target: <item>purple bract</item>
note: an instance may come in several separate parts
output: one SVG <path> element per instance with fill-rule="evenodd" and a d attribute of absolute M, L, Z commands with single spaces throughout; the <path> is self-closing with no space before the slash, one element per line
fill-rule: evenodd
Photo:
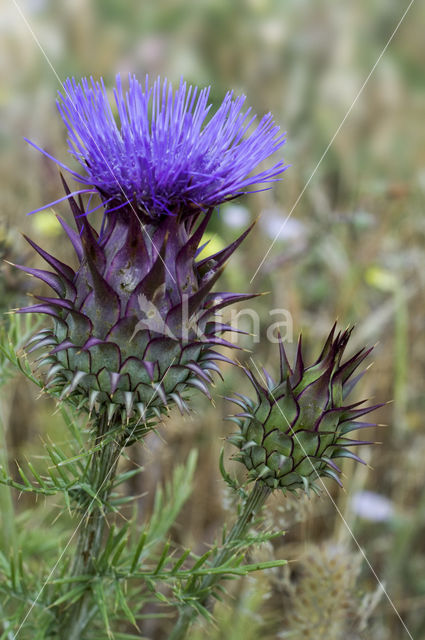
<path fill-rule="evenodd" d="M 86 411 L 106 411 L 110 421 L 115 414 L 123 415 L 133 431 L 137 424 L 145 434 L 148 422 L 174 405 L 186 410 L 185 399 L 192 388 L 207 394 L 212 372 L 220 372 L 215 361 L 230 359 L 215 351 L 216 346 L 234 346 L 221 335 L 234 329 L 216 317 L 216 313 L 228 305 L 249 299 L 255 295 L 212 291 L 229 258 L 247 235 L 252 225 L 236 240 L 217 253 L 198 260 L 199 247 L 213 210 L 188 217 L 166 216 L 160 224 L 147 225 L 141 229 L 139 220 L 128 205 L 107 214 L 103 234 L 99 235 L 86 217 L 81 201 L 77 203 L 65 186 L 74 217 L 76 230 L 59 219 L 76 253 L 77 269 L 62 262 L 27 238 L 31 245 L 49 265 L 51 271 L 17 266 L 48 285 L 55 292 L 53 296 L 36 296 L 40 303 L 19 309 L 19 313 L 48 314 L 53 320 L 53 327 L 41 329 L 31 340 L 31 351 L 40 350 L 39 366 L 46 368 L 45 388 L 54 395 Z"/>

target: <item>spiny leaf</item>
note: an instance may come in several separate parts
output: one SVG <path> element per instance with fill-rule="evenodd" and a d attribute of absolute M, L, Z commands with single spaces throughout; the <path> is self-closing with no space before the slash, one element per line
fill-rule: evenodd
<path fill-rule="evenodd" d="M 170 600 L 162 593 L 159 591 L 155 591 L 154 595 L 156 596 L 154 597 L 162 603 L 169 605 L 171 604 Z"/>
<path fill-rule="evenodd" d="M 132 611 L 126 600 L 124 593 L 119 582 L 116 582 L 115 585 L 116 594 L 118 598 L 119 605 L 127 618 L 133 626 L 139 629 L 136 620 Z"/>
<path fill-rule="evenodd" d="M 84 447 L 84 442 L 80 430 L 77 426 L 75 420 L 70 416 L 66 407 L 62 404 L 60 407 L 60 411 L 65 424 L 71 435 L 73 437 L 80 447 Z"/>
<path fill-rule="evenodd" d="M 10 579 L 13 590 L 19 592 L 21 591 L 21 586 L 19 577 L 19 573 L 17 570 L 15 558 L 13 552 L 10 556 L 9 564 L 10 570 Z"/>
<path fill-rule="evenodd" d="M 111 505 L 115 507 L 132 502 L 136 499 L 135 496 L 125 496 L 117 498 L 115 498 L 111 496 L 110 503 Z"/>
<path fill-rule="evenodd" d="M 109 638 L 113 637 L 110 626 L 105 595 L 102 582 L 100 579 L 94 581 L 92 586 L 92 590 L 96 604 L 102 617 L 103 623 L 105 627 L 105 630 Z"/>
<path fill-rule="evenodd" d="M 123 539 L 119 544 L 111 561 L 111 566 L 113 567 L 117 565 L 120 557 L 127 543 L 127 539 Z"/>
<path fill-rule="evenodd" d="M 29 469 L 41 487 L 45 489 L 46 485 L 43 479 L 34 467 L 34 466 L 30 461 L 26 461 Z"/>
<path fill-rule="evenodd" d="M 166 535 L 174 523 L 184 504 L 191 494 L 192 488 L 192 480 L 196 464 L 197 456 L 197 452 L 193 449 L 189 455 L 185 465 L 178 465 L 175 469 L 171 481 L 165 484 L 164 491 L 160 488 L 156 491 L 154 506 L 152 516 L 147 531 L 147 536 L 143 556 L 154 545 L 159 543 Z"/>
<path fill-rule="evenodd" d="M 93 577 L 92 575 L 86 574 L 81 574 L 83 575 L 65 577 L 53 579 L 48 582 L 51 584 L 68 584 L 76 582 L 86 582 L 90 581 Z"/>
<path fill-rule="evenodd" d="M 234 479 L 233 480 L 226 470 L 224 466 L 224 448 L 222 448 L 220 453 L 219 462 L 219 469 L 222 476 L 224 480 L 232 489 L 236 490 L 240 489 L 237 483 Z"/>
<path fill-rule="evenodd" d="M 147 539 L 147 532 L 143 531 L 140 537 L 139 541 L 135 550 L 132 562 L 130 569 L 130 573 L 133 573 L 138 563 Z"/>
<path fill-rule="evenodd" d="M 19 370 L 25 367 L 24 374 L 33 379 L 31 370 L 27 362 L 22 366 L 20 360 L 17 354 L 28 341 L 33 333 L 41 323 L 40 318 L 34 323 L 34 314 L 29 314 L 25 317 L 17 314 L 10 315 L 7 322 L 3 322 L 0 326 L 0 387 L 14 375 L 13 367 Z M 40 386 L 38 381 L 36 385 Z"/>
<path fill-rule="evenodd" d="M 115 529 L 116 530 L 115 524 L 112 524 L 111 528 L 110 526 L 108 537 L 105 544 L 104 550 L 98 561 L 96 563 L 98 568 L 103 570 L 106 569 L 110 555 L 114 548 Z"/>
<path fill-rule="evenodd" d="M 47 486 L 41 487 L 34 485 L 29 485 L 20 483 L 16 481 L 5 472 L 4 468 L 0 467 L 0 483 L 10 486 L 16 489 L 21 492 L 32 492 L 37 494 L 48 495 L 53 495 L 57 493 L 60 489 L 54 486 L 46 487 Z"/>
<path fill-rule="evenodd" d="M 214 550 L 210 549 L 204 554 L 200 557 L 191 569 L 190 572 L 193 573 L 197 572 L 197 571 L 207 560 L 212 554 Z"/>
<path fill-rule="evenodd" d="M 157 565 L 154 571 L 154 574 L 158 574 L 163 566 L 166 562 L 168 558 L 168 553 L 170 546 L 170 542 L 167 542 L 164 547 Z"/>
<path fill-rule="evenodd" d="M 171 574 L 175 574 L 178 570 L 183 564 L 186 559 L 190 554 L 191 553 L 189 549 L 186 549 L 181 556 L 174 565 L 171 571 Z"/>
<path fill-rule="evenodd" d="M 22 468 L 18 465 L 17 464 L 17 468 L 20 475 L 23 480 L 25 485 L 31 490 L 32 488 L 32 486 L 24 472 Z"/>
<path fill-rule="evenodd" d="M 198 612 L 203 617 L 209 622 L 211 621 L 212 617 L 211 612 L 198 601 L 194 600 L 192 603 L 192 605 Z"/>
<path fill-rule="evenodd" d="M 114 488 L 125 482 L 143 471 L 143 467 L 138 467 L 138 468 L 125 472 L 118 474 L 115 478 L 113 482 L 113 486 Z"/>
<path fill-rule="evenodd" d="M 80 598 L 85 592 L 87 588 L 86 583 L 80 584 L 72 589 L 66 592 L 59 597 L 52 603 L 51 607 L 56 607 L 63 603 L 67 603 L 69 605 L 79 600 Z"/>

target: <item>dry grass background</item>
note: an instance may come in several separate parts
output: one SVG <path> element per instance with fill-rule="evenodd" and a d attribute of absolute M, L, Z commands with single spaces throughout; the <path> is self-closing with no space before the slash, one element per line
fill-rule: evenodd
<path fill-rule="evenodd" d="M 384 443 L 365 452 L 372 469 L 345 465 L 347 495 L 329 485 L 331 494 L 415 640 L 425 638 L 425 506 L 424 353 L 425 219 L 424 215 L 425 155 L 423 48 L 424 6 L 415 2 L 251 285 L 250 280 L 279 228 L 301 192 L 408 4 L 389 0 L 314 0 L 199 0 L 126 0 L 22 0 L 19 5 L 62 81 L 68 75 L 102 75 L 111 84 L 116 72 L 162 74 L 177 84 L 181 76 L 198 85 L 212 84 L 212 99 L 219 104 L 228 87 L 245 94 L 259 115 L 270 110 L 289 136 L 284 155 L 291 166 L 274 189 L 237 201 L 247 219 L 262 216 L 224 277 L 234 289 L 271 292 L 252 303 L 261 318 L 260 342 L 254 345 L 254 358 L 258 363 L 276 366 L 276 347 L 264 339 L 272 308 L 286 308 L 293 318 L 295 336 L 301 330 L 312 358 L 336 317 L 342 325 L 356 323 L 353 347 L 379 342 L 374 351 L 374 365 L 357 394 L 395 402 L 380 410 L 379 421 L 388 425 L 374 435 Z M 288 534 L 265 552 L 292 559 L 291 571 L 264 576 L 253 585 L 250 579 L 233 592 L 233 602 L 219 608 L 219 627 L 209 635 L 234 640 L 262 637 L 408 639 L 408 635 L 385 596 L 380 599 L 364 629 L 356 618 L 368 606 L 378 584 L 366 564 L 357 565 L 356 546 L 326 493 L 320 498 L 296 501 L 276 495 L 271 501 L 270 518 L 284 525 Z M 0 170 L 2 189 L 0 252 L 16 262 L 32 259 L 17 230 L 27 232 L 38 242 L 60 251 L 63 260 L 69 257 L 50 211 L 27 217 L 25 213 L 62 195 L 56 167 L 22 141 L 25 135 L 66 162 L 65 134 L 54 104 L 58 80 L 28 30 L 13 1 L 3 0 L 1 25 Z M 139 500 L 142 516 L 149 508 L 155 487 L 193 446 L 201 450 L 194 493 L 175 532 L 176 539 L 189 546 L 211 541 L 224 516 L 232 517 L 217 468 L 218 453 L 232 427 L 221 420 L 229 409 L 221 396 L 244 383 L 237 370 L 226 368 L 225 383 L 216 384 L 216 409 L 198 400 L 192 417 L 184 421 L 175 415 L 161 430 L 162 438 L 150 435 L 145 447 L 133 447 L 129 454 L 136 463 L 145 465 L 144 486 L 130 486 L 127 490 L 147 494 Z M 341 601 L 349 600 L 344 624 L 312 636 L 287 618 L 295 588 L 309 611 L 305 557 L 319 544 L 326 566 L 335 561 L 343 578 Z M 42 438 L 62 439 L 62 425 L 49 400 L 35 401 L 35 392 L 20 378 L 7 388 L 9 460 L 40 454 Z M 391 500 L 392 515 L 382 523 L 357 516 L 350 496 L 367 489 Z M 30 285 L 5 265 L 0 279 L 1 307 L 17 307 Z M 236 204 L 222 207 L 215 223 L 216 243 L 236 237 Z M 31 527 L 39 545 L 55 506 L 33 505 Z M 149 622 L 143 632 L 151 638 L 167 637 L 167 625 Z M 55 560 L 57 548 L 46 543 L 45 558 Z M 286 623 L 294 635 L 278 635 Z M 66 204 L 56 207 L 67 217 Z"/>

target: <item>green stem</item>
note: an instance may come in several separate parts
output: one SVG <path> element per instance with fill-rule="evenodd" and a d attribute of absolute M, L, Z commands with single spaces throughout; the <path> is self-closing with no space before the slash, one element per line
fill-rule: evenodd
<path fill-rule="evenodd" d="M 92 501 L 83 519 L 79 524 L 77 545 L 69 576 L 75 577 L 83 575 L 96 575 L 95 561 L 101 550 L 106 515 L 103 506 L 108 499 L 111 491 L 121 450 L 121 444 L 113 440 L 106 444 L 93 455 L 89 472 L 89 483 L 96 496 L 96 500 Z M 69 640 L 79 640 L 90 619 L 92 613 L 91 609 L 93 604 L 89 585 L 79 600 L 69 607 L 64 604 L 63 610 L 58 611 L 58 618 L 60 622 L 59 637 Z M 105 412 L 99 418 L 95 444 L 99 444 L 113 427 L 108 421 Z"/>
<path fill-rule="evenodd" d="M 216 557 L 213 563 L 213 567 L 217 567 L 225 563 L 232 558 L 234 551 L 234 545 L 238 540 L 242 539 L 249 527 L 253 516 L 260 511 L 271 492 L 271 489 L 261 481 L 257 481 L 252 491 L 248 497 L 240 515 L 227 537 L 220 552 Z M 180 611 L 178 620 L 168 640 L 184 640 L 191 624 L 197 615 L 197 611 L 191 605 L 186 605 Z M 200 598 L 200 603 L 205 606 L 211 593 L 212 588 L 218 583 L 219 579 L 215 576 L 207 576 L 202 580 L 199 590 L 202 594 L 208 593 Z"/>
<path fill-rule="evenodd" d="M 4 485 L 0 485 L 0 512 L 1 516 L 0 539 L 0 547 L 6 555 L 12 554 L 16 558 L 15 537 L 15 514 L 13 500 L 10 486 Z M 6 441 L 6 418 L 3 404 L 0 401 L 0 464 L 4 469 L 8 469 L 8 461 Z M 0 617 L 2 625 L 4 637 L 8 640 L 13 640 L 14 636 L 12 628 L 6 617 L 1 604 L 0 605 Z"/>
<path fill-rule="evenodd" d="M 0 485 L 0 512 L 1 516 L 0 539 L 0 547 L 7 555 L 13 550 L 15 538 L 15 515 L 11 487 L 6 485 Z M 8 467 L 8 461 L 6 439 L 6 426 L 7 422 L 6 413 L 4 405 L 0 401 L 0 465 L 6 470 Z"/>

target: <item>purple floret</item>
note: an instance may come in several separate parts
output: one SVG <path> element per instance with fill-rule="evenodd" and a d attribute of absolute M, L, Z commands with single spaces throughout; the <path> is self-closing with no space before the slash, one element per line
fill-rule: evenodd
<path fill-rule="evenodd" d="M 234 98 L 232 92 L 227 93 L 219 109 L 210 117 L 209 88 L 199 90 L 181 81 L 179 88 L 174 93 L 170 82 L 158 80 L 150 88 L 147 75 L 144 89 L 134 76 L 130 76 L 128 90 L 124 91 L 119 75 L 114 90 L 115 106 L 111 107 L 103 81 L 97 82 L 85 78 L 78 84 L 73 78 L 66 81 L 58 103 L 59 110 L 68 130 L 69 150 L 85 170 L 80 174 L 71 172 L 78 181 L 100 193 L 104 201 L 112 202 L 110 206 L 129 201 L 153 218 L 162 214 L 190 213 L 193 209 L 214 207 L 227 200 L 246 192 L 253 185 L 265 185 L 276 180 L 286 167 L 280 160 L 271 168 L 253 174 L 255 168 L 284 144 L 285 139 L 273 121 L 271 114 L 265 115 L 254 129 L 253 124 L 256 118 L 248 108 L 243 114 L 244 96 Z"/>

